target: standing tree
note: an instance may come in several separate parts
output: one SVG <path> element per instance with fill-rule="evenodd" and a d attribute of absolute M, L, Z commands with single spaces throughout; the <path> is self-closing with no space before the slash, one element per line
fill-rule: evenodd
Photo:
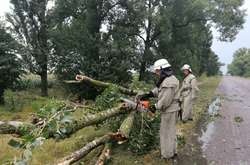
<path fill-rule="evenodd" d="M 200 74 L 207 71 L 205 65 L 207 60 L 210 56 L 211 50 L 212 38 L 211 27 L 213 26 L 219 31 L 221 40 L 226 41 L 232 41 L 244 23 L 244 11 L 239 8 L 243 5 L 243 0 L 217 0 L 213 1 L 205 0 L 177 0 L 173 1 L 153 0 L 72 0 L 64 1 L 56 0 L 53 19 L 55 18 L 52 30 L 54 50 L 53 59 L 56 71 L 63 77 L 81 71 L 94 78 L 116 82 L 127 82 L 129 79 L 129 70 L 137 70 L 140 74 L 140 80 L 147 79 L 145 73 L 147 70 L 157 58 L 167 58 L 171 63 L 176 71 L 179 67 L 185 63 L 190 63 L 196 72 Z"/>
<path fill-rule="evenodd" d="M 133 36 L 128 35 L 127 31 L 129 31 L 130 26 L 124 27 L 123 25 L 128 16 L 124 6 L 123 0 L 75 0 L 63 1 L 57 0 L 55 3 L 55 9 L 53 13 L 53 21 L 51 33 L 53 37 L 52 42 L 54 47 L 53 62 L 56 74 L 65 79 L 80 71 L 87 75 L 100 80 L 107 80 L 118 83 L 127 82 L 131 77 L 129 72 L 132 68 L 133 63 L 136 52 L 134 51 L 137 44 Z"/>
<path fill-rule="evenodd" d="M 41 92 L 42 96 L 48 96 L 48 82 L 47 78 L 48 66 L 48 57 L 49 53 L 48 38 L 48 0 L 12 0 L 10 1 L 13 6 L 13 11 L 7 15 L 7 19 L 10 24 L 11 22 L 13 32 L 15 32 L 21 44 L 25 45 L 27 52 L 23 57 L 28 65 L 28 69 L 33 73 L 38 74 L 41 78 Z"/>
<path fill-rule="evenodd" d="M 7 88 L 11 88 L 14 83 L 18 80 L 20 75 L 23 71 L 21 69 L 21 64 L 18 58 L 17 57 L 17 50 L 20 48 L 16 41 L 11 37 L 11 35 L 6 32 L 4 28 L 0 25 L 0 76 L 0 104 L 3 104 L 4 102 L 4 96 L 3 98 L 4 90 Z"/>
<path fill-rule="evenodd" d="M 206 63 L 204 64 L 206 73 L 208 76 L 212 76 L 221 74 L 220 71 L 220 67 L 223 66 L 224 66 L 224 64 L 220 62 L 219 63 L 219 59 L 217 55 L 212 51 L 209 54 L 207 60 L 206 58 Z"/>
<path fill-rule="evenodd" d="M 228 73 L 230 73 L 232 75 L 237 76 L 250 77 L 250 49 L 246 48 L 241 48 L 234 53 L 232 64 L 228 65 Z"/>

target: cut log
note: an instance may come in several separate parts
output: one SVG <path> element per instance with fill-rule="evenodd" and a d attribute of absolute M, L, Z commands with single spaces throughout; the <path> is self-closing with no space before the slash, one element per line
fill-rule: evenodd
<path fill-rule="evenodd" d="M 9 121 L 3 122 L 5 121 L 0 121 L 0 134 L 17 134 L 22 135 L 23 132 L 20 130 L 25 127 L 26 128 L 28 129 L 29 127 L 30 129 L 34 128 L 34 125 L 31 124 L 18 121 Z"/>
<path fill-rule="evenodd" d="M 65 157 L 61 160 L 59 162 L 57 165 L 69 165 L 79 160 L 85 156 L 91 151 L 95 148 L 103 144 L 104 144 L 110 140 L 111 140 L 111 136 L 109 135 L 105 135 L 101 137 L 96 139 L 95 140 L 91 142 L 86 144 L 84 147 L 77 151 L 76 151 L 70 155 Z"/>
<path fill-rule="evenodd" d="M 105 165 L 106 162 L 110 159 L 111 149 L 112 144 L 110 143 L 105 143 L 104 150 L 103 148 L 102 152 L 99 157 L 96 163 L 94 164 L 97 165 Z"/>
<path fill-rule="evenodd" d="M 129 135 L 131 130 L 133 126 L 135 115 L 136 111 L 132 111 L 128 116 L 123 122 L 121 125 L 119 130 L 118 131 L 122 136 L 123 137 L 127 139 L 129 138 Z"/>
<path fill-rule="evenodd" d="M 82 82 L 87 82 L 95 86 L 102 88 L 106 88 L 112 85 L 113 85 L 115 84 L 99 81 L 100 80 L 95 80 L 89 77 L 85 76 L 81 76 L 81 81 L 72 80 L 66 81 L 64 81 L 64 83 L 71 84 L 78 84 Z M 122 87 L 123 86 L 118 86 L 116 85 L 120 91 L 120 92 L 125 94 L 128 95 L 135 95 L 139 92 L 133 90 Z"/>
<path fill-rule="evenodd" d="M 112 134 L 105 135 L 91 142 L 86 144 L 84 147 L 77 151 L 76 151 L 70 155 L 65 157 L 61 160 L 59 162 L 57 165 L 69 165 L 81 159 L 85 156 L 91 151 L 95 148 L 101 145 L 109 142 L 112 140 L 118 141 L 118 142 L 126 140 L 129 136 L 130 130 L 132 129 L 134 118 L 134 116 L 136 112 L 132 111 L 128 116 L 123 122 L 118 132 L 116 133 L 110 133 Z"/>

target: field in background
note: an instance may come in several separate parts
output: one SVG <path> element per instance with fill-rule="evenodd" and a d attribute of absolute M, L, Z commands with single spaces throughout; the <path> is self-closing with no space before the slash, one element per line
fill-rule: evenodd
<path fill-rule="evenodd" d="M 95 137 L 105 134 L 108 130 L 102 129 L 97 129 L 94 127 L 88 127 L 79 131 L 75 134 L 65 140 L 57 142 L 52 139 L 46 141 L 45 144 L 40 147 L 36 148 L 33 152 L 33 158 L 31 164 L 39 165 L 40 164 L 42 165 L 54 162 L 60 158 L 78 149 L 82 146 L 87 142 L 91 140 Z M 40 90 L 35 87 L 24 91 L 17 92 L 13 92 L 13 97 L 18 100 L 17 102 L 25 101 L 21 108 L 15 107 L 20 110 L 14 111 L 6 110 L 6 107 L 0 107 L 0 120 L 8 120 L 31 121 L 31 114 L 36 111 L 48 102 L 51 98 L 63 99 L 67 99 L 67 95 L 63 89 L 56 85 L 49 89 L 50 98 L 44 98 L 39 96 Z M 204 113 L 207 109 L 207 106 L 210 102 L 214 95 L 214 92 L 220 80 L 220 77 L 210 77 L 208 78 L 204 76 L 200 78 L 200 90 L 201 90 L 194 106 L 194 121 L 186 124 L 178 123 L 178 133 L 181 137 L 178 141 L 181 147 L 183 145 L 189 142 L 189 135 L 193 132 L 196 125 L 201 118 Z M 159 150 L 153 151 L 150 154 L 138 156 L 132 153 L 126 149 L 126 144 L 118 146 L 112 150 L 112 159 L 110 163 L 115 165 L 118 164 L 128 165 L 135 164 L 166 164 L 166 162 L 160 160 Z M 11 147 L 7 144 L 10 138 L 14 138 L 9 135 L 0 135 L 0 164 L 2 164 L 8 160 L 12 159 L 15 156 L 19 156 L 20 151 Z M 85 164 L 90 164 L 95 163 L 95 159 L 92 157 L 97 157 L 102 148 L 103 147 L 99 147 L 99 149 L 94 151 L 87 156 L 84 160 Z M 79 116 L 84 115 L 85 112 L 78 111 L 74 113 L 76 117 Z"/>

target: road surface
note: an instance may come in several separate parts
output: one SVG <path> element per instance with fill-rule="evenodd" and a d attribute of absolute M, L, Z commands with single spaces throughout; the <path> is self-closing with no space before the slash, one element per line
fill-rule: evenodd
<path fill-rule="evenodd" d="M 250 79 L 246 79 L 238 77 L 224 76 L 217 90 L 218 94 L 222 96 L 223 100 L 222 105 L 220 112 L 221 117 L 220 117 L 214 122 L 213 131 L 210 139 L 207 143 L 206 148 L 203 152 L 204 157 L 207 161 L 209 165 L 211 164 L 220 165 L 250 165 Z"/>

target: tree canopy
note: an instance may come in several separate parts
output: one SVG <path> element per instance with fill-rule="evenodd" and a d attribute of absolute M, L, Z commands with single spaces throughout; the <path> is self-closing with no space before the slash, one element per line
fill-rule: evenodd
<path fill-rule="evenodd" d="M 4 29 L 2 25 L 0 25 L 0 76 L 0 104 L 4 103 L 4 97 L 3 99 L 4 90 L 7 88 L 11 88 L 17 81 L 20 77 L 21 73 L 23 73 L 22 69 L 21 68 L 21 62 L 19 58 L 17 57 L 18 51 L 20 48 L 20 47 L 16 41 L 12 38 L 10 34 L 6 32 L 5 27 Z"/>
<path fill-rule="evenodd" d="M 7 20 L 11 25 L 12 33 L 16 38 L 18 42 L 26 48 L 26 52 L 23 56 L 25 63 L 26 69 L 33 73 L 40 75 L 41 79 L 41 83 L 42 95 L 47 96 L 47 76 L 48 72 L 52 72 L 56 74 L 59 79 L 72 79 L 76 73 L 82 73 L 93 78 L 123 84 L 127 84 L 132 78 L 132 72 L 138 71 L 140 80 L 149 80 L 148 70 L 155 60 L 162 58 L 168 59 L 172 65 L 176 74 L 180 74 L 180 67 L 186 63 L 190 64 L 195 73 L 199 75 L 206 73 L 209 75 L 217 74 L 221 65 L 216 54 L 212 52 L 211 48 L 213 36 L 210 28 L 213 27 L 218 31 L 220 35 L 219 39 L 223 41 L 233 41 L 239 31 L 243 27 L 245 11 L 240 8 L 243 4 L 243 0 L 166 0 L 65 0 L 67 1 L 59 0 L 52 1 L 44 0 L 40 1 L 36 0 L 10 0 L 14 10 L 7 14 Z"/>
<path fill-rule="evenodd" d="M 48 30 L 48 25 L 49 19 L 48 12 L 49 14 L 48 7 L 48 0 L 11 0 L 10 2 L 13 6 L 13 11 L 7 14 L 7 20 L 12 26 L 12 31 L 15 35 L 20 44 L 22 44 L 27 50 L 25 54 L 23 54 L 23 58 L 28 70 L 32 73 L 38 74 L 41 78 L 41 92 L 43 96 L 48 96 L 48 84 L 47 80 L 48 64 L 49 50 L 49 46 L 48 39 L 49 41 Z"/>
<path fill-rule="evenodd" d="M 237 76 L 250 77 L 250 49 L 246 48 L 241 48 L 234 53 L 232 64 L 228 65 L 228 72 L 229 74 Z"/>
<path fill-rule="evenodd" d="M 220 65 L 217 58 L 212 58 L 213 65 L 207 65 L 207 60 L 212 56 L 216 56 L 211 50 L 212 39 L 211 26 L 213 26 L 219 31 L 221 40 L 226 41 L 230 41 L 234 40 L 236 35 L 243 25 L 245 12 L 239 8 L 244 1 L 229 0 L 229 1 L 218 0 L 214 1 L 202 0 L 180 0 L 172 1 L 150 0 L 115 0 L 111 1 L 99 0 L 85 0 L 73 1 L 75 0 L 64 1 L 56 0 L 53 14 L 55 19 L 53 23 L 51 32 L 53 37 L 54 51 L 54 64 L 57 73 L 63 77 L 72 73 L 81 71 L 90 76 L 95 78 L 119 82 L 127 81 L 130 77 L 130 70 L 137 70 L 140 74 L 140 80 L 147 78 L 146 73 L 148 68 L 153 64 L 154 60 L 161 58 L 167 58 L 173 66 L 175 70 L 178 74 L 180 66 L 187 62 L 193 67 L 195 72 L 199 74 L 206 72 L 210 75 L 218 73 Z M 217 71 L 208 72 L 212 70 L 209 66 L 216 66 Z"/>

